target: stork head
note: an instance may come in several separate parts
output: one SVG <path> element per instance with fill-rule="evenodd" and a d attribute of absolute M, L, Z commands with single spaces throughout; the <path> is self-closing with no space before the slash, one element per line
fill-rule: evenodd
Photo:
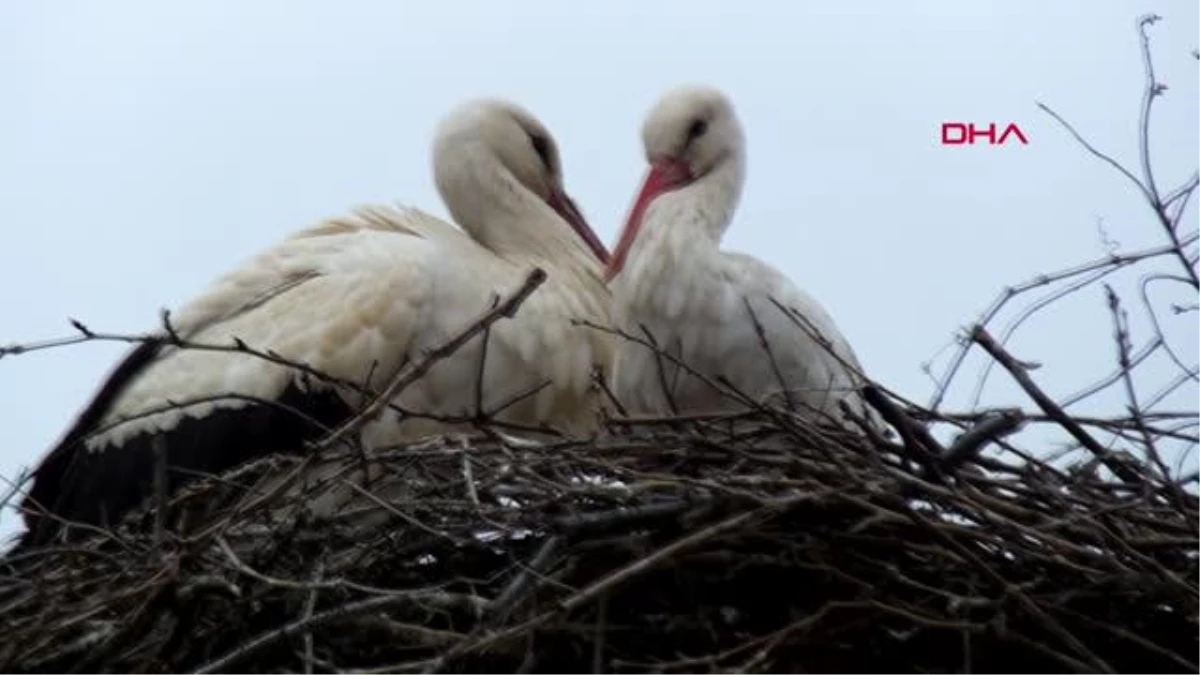
<path fill-rule="evenodd" d="M 608 261 L 608 252 L 564 188 L 560 155 L 556 141 L 542 123 L 525 109 L 509 101 L 498 99 L 480 99 L 460 105 L 441 122 L 436 133 L 433 158 L 435 181 L 443 198 L 456 221 L 468 228 L 479 225 L 494 204 L 481 203 L 489 197 L 477 188 L 483 182 L 493 179 L 497 164 L 525 188 L 552 208 L 584 242 L 602 263 Z"/>
<path fill-rule="evenodd" d="M 649 168 L 612 255 L 606 275 L 610 279 L 620 271 L 641 226 L 646 210 L 655 199 L 663 194 L 683 188 L 702 179 L 728 162 L 741 161 L 744 150 L 744 135 L 732 103 L 724 93 L 711 87 L 687 86 L 668 91 L 652 108 L 643 123 L 642 138 L 645 155 Z"/>

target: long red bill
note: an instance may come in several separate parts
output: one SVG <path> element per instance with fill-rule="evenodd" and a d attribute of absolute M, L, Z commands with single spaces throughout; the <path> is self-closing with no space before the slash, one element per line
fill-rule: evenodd
<path fill-rule="evenodd" d="M 645 211 L 655 198 L 687 183 L 691 180 L 691 174 L 686 162 L 674 159 L 666 159 L 653 162 L 638 194 L 624 226 L 605 273 L 605 280 L 609 281 L 619 274 L 624 265 L 630 249 L 642 226 Z"/>
<path fill-rule="evenodd" d="M 597 257 L 601 263 L 605 264 L 609 263 L 609 252 L 602 242 L 592 229 L 572 199 L 564 192 L 556 190 L 552 192 L 548 201 L 551 206 L 572 228 L 584 241 Z"/>

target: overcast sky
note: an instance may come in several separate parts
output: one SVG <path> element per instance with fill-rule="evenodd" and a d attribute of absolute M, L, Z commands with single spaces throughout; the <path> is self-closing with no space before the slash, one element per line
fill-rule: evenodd
<path fill-rule="evenodd" d="M 562 146 L 567 186 L 602 237 L 611 244 L 643 171 L 638 131 L 643 114 L 665 88 L 689 81 L 716 85 L 730 94 L 748 131 L 748 186 L 725 245 L 759 256 L 781 268 L 828 307 L 874 378 L 921 401 L 933 387 L 921 368 L 1007 284 L 1105 254 L 1105 237 L 1131 250 L 1163 241 L 1138 196 L 1115 172 L 1086 155 L 1034 102 L 1047 102 L 1115 158 L 1136 167 L 1137 113 L 1143 77 L 1133 20 L 1149 10 L 1166 18 L 1152 29 L 1159 75 L 1171 88 L 1158 105 L 1154 133 L 1158 178 L 1171 187 L 1197 169 L 1197 3 L 1193 0 L 746 2 L 438 2 L 246 0 L 176 2 L 113 0 L 0 3 L 0 345 L 69 334 L 68 316 L 105 331 L 137 332 L 156 326 L 158 308 L 178 306 L 217 276 L 295 229 L 363 203 L 398 200 L 444 216 L 429 170 L 430 135 L 440 116 L 464 99 L 495 94 L 521 103 L 542 119 Z M 90 344 L 0 360 L 0 475 L 13 476 L 54 442 L 122 352 L 122 346 Z M 1055 396 L 1071 392 L 1114 362 L 1099 288 L 1032 324 L 1012 344 L 1018 356 L 1045 364 L 1035 375 Z M 943 147 L 938 126 L 945 121 L 1018 123 L 1029 145 Z M 1181 352 L 1190 359 L 1197 353 L 1196 317 L 1165 317 Z M 998 376 L 989 400 L 1024 403 Z M 0 533 L 12 532 L 16 518 L 0 515 Z M 1196 405 L 1194 384 L 1182 401 Z"/>

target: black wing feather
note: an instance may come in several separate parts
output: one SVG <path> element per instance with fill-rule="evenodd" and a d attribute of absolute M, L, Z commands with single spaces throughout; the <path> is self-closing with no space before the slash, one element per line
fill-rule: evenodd
<path fill-rule="evenodd" d="M 29 497 L 63 520 L 109 526 L 127 512 L 141 505 L 153 492 L 156 442 L 165 443 L 168 467 L 168 492 L 173 492 L 205 475 L 224 472 L 248 461 L 274 453 L 295 453 L 302 450 L 306 441 L 315 439 L 350 417 L 353 411 L 333 390 L 304 391 L 292 383 L 276 401 L 250 402 L 236 408 L 217 408 L 200 417 L 185 417 L 173 429 L 138 434 L 101 450 L 89 451 L 84 444 L 87 432 L 73 433 L 69 441 L 59 445 L 37 470 Z M 62 533 L 60 521 L 26 512 L 28 531 L 19 546 L 42 544 Z"/>

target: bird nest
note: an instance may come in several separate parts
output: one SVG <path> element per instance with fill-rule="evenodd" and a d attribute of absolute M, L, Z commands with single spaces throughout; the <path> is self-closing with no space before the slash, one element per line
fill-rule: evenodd
<path fill-rule="evenodd" d="M 1063 466 L 978 453 L 978 441 L 934 456 L 895 404 L 872 391 L 871 400 L 902 425 L 900 442 L 817 428 L 781 408 L 765 407 L 740 415 L 619 422 L 598 440 L 531 443 L 496 433 L 441 438 L 393 451 L 306 459 L 275 456 L 195 484 L 163 507 L 134 513 L 119 527 L 76 544 L 25 551 L 7 559 L 0 583 L 0 671 L 582 672 L 821 671 L 1197 671 L 1197 497 L 1130 458 Z M 319 514 L 312 506 L 337 493 L 341 506 Z"/>

